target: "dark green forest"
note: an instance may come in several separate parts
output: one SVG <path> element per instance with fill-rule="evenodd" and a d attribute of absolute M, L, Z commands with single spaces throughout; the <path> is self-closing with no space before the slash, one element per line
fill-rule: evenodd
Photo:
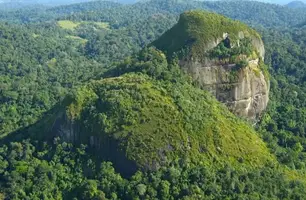
<path fill-rule="evenodd" d="M 129 5 L 103 1 L 97 1 L 49 8 L 40 6 L 0 10 L 0 193 L 0 200 L 14 199 L 190 199 L 306 199 L 306 10 L 301 8 L 293 8 L 251 1 L 204 2 L 179 0 L 152 0 Z M 255 125 L 231 114 L 228 109 L 200 88 L 179 68 L 177 58 L 171 58 L 152 47 L 152 43 L 178 22 L 180 13 L 194 9 L 214 12 L 245 23 L 260 33 L 265 45 L 265 65 L 269 71 L 270 89 L 270 99 L 267 109 Z M 81 122 L 79 129 L 93 135 L 95 129 L 103 130 L 110 151 L 104 152 L 91 148 L 89 143 L 77 143 L 53 135 L 49 127 L 56 124 L 54 118 L 61 118 L 65 112 L 75 124 Z M 153 149 L 167 140 L 177 142 L 167 147 L 173 152 L 181 146 L 191 149 L 189 154 L 182 152 L 166 155 L 173 160 L 162 161 L 165 152 L 145 154 L 144 148 Z M 201 140 L 200 133 L 206 129 L 205 136 L 212 139 L 214 144 L 220 143 L 226 153 L 216 150 L 212 156 L 204 157 L 192 151 L 191 144 L 199 144 L 201 151 L 209 151 L 210 140 Z M 222 44 L 210 55 L 219 58 L 227 58 L 239 53 L 251 54 L 252 48 L 236 48 L 229 50 Z M 238 135 L 242 142 L 240 153 L 223 140 L 224 135 Z M 145 163 L 148 158 L 167 163 L 153 169 L 153 164 Z M 122 160 L 121 150 L 125 151 L 124 157 L 137 162 L 119 166 Z M 244 142 L 244 137 L 260 140 L 251 148 L 252 143 Z M 123 141 L 114 150 L 111 146 L 113 139 Z M 147 135 L 149 129 L 159 137 L 155 138 Z M 131 129 L 138 134 L 129 140 Z M 180 144 L 180 138 L 186 138 L 187 144 Z M 202 148 L 200 144 L 206 142 L 208 147 Z M 248 46 L 249 41 L 242 41 Z M 237 157 L 238 162 L 231 160 Z"/>

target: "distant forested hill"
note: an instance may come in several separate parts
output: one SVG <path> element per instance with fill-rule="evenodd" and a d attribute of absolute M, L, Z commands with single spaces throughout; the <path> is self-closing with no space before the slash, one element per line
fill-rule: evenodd
<path fill-rule="evenodd" d="M 288 7 L 293 8 L 305 8 L 306 6 L 306 4 L 304 2 L 300 1 L 293 1 L 285 5 Z"/>
<path fill-rule="evenodd" d="M 240 2 L 230 1 L 218 1 L 214 2 L 206 1 L 202 2 L 198 1 L 180 1 L 170 0 L 166 1 L 160 0 L 154 0 L 152 1 L 142 1 L 133 5 L 123 5 L 113 2 L 96 1 L 80 4 L 67 5 L 48 9 L 38 8 L 30 8 L 9 12 L 5 12 L 1 13 L 0 18 L 6 21 L 11 21 L 24 23 L 54 20 L 58 18 L 69 18 L 77 20 L 81 20 L 106 21 L 111 23 L 129 21 L 140 19 L 139 16 L 144 16 L 148 17 L 158 13 L 165 14 L 170 14 L 177 15 L 186 10 L 195 9 L 201 9 L 210 10 L 227 16 L 236 19 L 241 20 L 253 25 L 269 27 L 294 25 L 306 19 L 304 9 L 296 9 L 294 12 L 287 7 L 273 4 L 268 4 L 260 2 L 238 1 Z M 130 14 L 135 11 L 135 15 Z"/>
<path fill-rule="evenodd" d="M 90 0 L 3 0 L 1 1 L 0 2 L 0 7 L 6 5 L 4 6 L 9 6 L 12 8 L 17 7 L 28 6 L 37 4 L 49 6 L 56 6 L 65 4 L 69 4 L 85 2 L 92 1 Z"/>
<path fill-rule="evenodd" d="M 0 9 L 15 9 L 32 6 L 41 5 L 51 7 L 63 5 L 67 5 L 79 3 L 89 2 L 94 1 L 98 1 L 96 0 L 4 0 L 0 1 Z M 137 2 L 137 0 L 107 0 L 110 2 L 114 2 L 126 4 L 129 4 Z"/>

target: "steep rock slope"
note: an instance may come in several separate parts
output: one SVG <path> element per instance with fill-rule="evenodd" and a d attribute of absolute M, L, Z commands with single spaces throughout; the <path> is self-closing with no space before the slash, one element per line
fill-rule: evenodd
<path fill-rule="evenodd" d="M 189 73 L 192 77 L 202 88 L 211 92 L 220 101 L 226 104 L 233 112 L 250 120 L 256 120 L 265 109 L 269 99 L 269 82 L 263 61 L 265 52 L 263 43 L 258 33 L 241 22 L 231 20 L 227 18 L 217 14 L 200 11 L 190 11 L 182 14 L 179 21 L 173 28 L 166 32 L 163 36 L 152 44 L 166 53 L 170 56 L 178 56 L 182 69 Z"/>

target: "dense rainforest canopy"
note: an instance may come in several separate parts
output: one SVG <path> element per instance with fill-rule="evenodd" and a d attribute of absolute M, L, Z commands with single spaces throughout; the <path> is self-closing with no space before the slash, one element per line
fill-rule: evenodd
<path fill-rule="evenodd" d="M 256 2 L 206 2 L 153 0 L 127 5 L 111 2 L 98 1 L 50 8 L 33 6 L 21 9 L 1 10 L 0 17 L 0 180 L 0 199 L 305 199 L 306 179 L 306 83 L 306 13 L 304 9 L 287 7 Z M 270 74 L 270 101 L 266 111 L 254 128 L 242 119 L 238 119 L 206 92 L 201 90 L 180 70 L 176 60 L 167 58 L 163 53 L 153 48 L 145 48 L 176 23 L 180 14 L 190 9 L 202 9 L 222 14 L 230 18 L 242 21 L 260 33 L 265 43 L 265 62 Z M 146 158 L 162 159 L 153 153 L 149 155 L 143 153 L 150 135 L 146 135 L 146 130 L 154 130 L 156 145 L 160 145 L 159 141 L 174 140 L 178 137 L 184 137 L 183 131 L 193 134 L 193 138 L 184 140 L 186 149 L 196 140 L 201 126 L 206 127 L 216 126 L 207 137 L 213 145 L 220 143 L 229 145 L 220 147 L 221 151 L 230 151 L 229 157 L 218 150 L 200 162 L 202 158 L 194 152 L 184 157 L 182 152 L 167 163 L 168 168 L 162 166 L 156 170 L 133 169 L 133 174 L 123 174 L 115 160 L 111 159 L 115 151 L 108 152 L 106 157 L 101 157 L 87 144 L 78 144 L 50 135 L 49 125 L 53 118 L 69 111 L 73 119 L 79 119 L 88 132 L 98 128 L 109 134 L 116 132 L 114 139 L 123 138 L 119 149 L 129 148 L 127 157 L 140 160 L 141 166 L 146 166 Z M 259 143 L 241 143 L 241 149 L 236 151 L 224 136 L 233 134 L 237 143 L 246 141 L 243 137 L 251 137 Z M 147 118 L 166 119 L 172 118 L 180 120 L 173 123 L 166 120 L 152 121 L 151 127 L 137 126 L 146 122 Z M 135 138 L 128 137 L 131 127 L 135 132 Z M 166 147 L 175 149 L 181 144 Z M 113 113 L 112 118 L 107 118 L 108 113 Z M 226 126 L 232 126 L 236 131 L 231 130 Z M 79 111 L 79 104 L 85 109 Z M 252 144 L 255 149 L 248 149 Z M 211 148 L 209 141 L 207 147 Z M 246 152 L 252 151 L 253 155 Z"/>

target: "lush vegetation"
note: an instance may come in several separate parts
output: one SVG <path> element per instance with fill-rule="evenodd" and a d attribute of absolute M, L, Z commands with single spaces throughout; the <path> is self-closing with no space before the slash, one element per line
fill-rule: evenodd
<path fill-rule="evenodd" d="M 305 169 L 305 150 L 306 113 L 305 94 L 306 96 L 305 85 L 305 80 L 306 59 L 304 54 L 306 38 L 306 29 L 300 29 L 286 30 L 279 32 L 272 31 L 265 33 L 266 37 L 265 38 L 267 49 L 269 50 L 266 55 L 266 61 L 271 64 L 271 89 L 272 93 L 270 106 L 260 125 L 260 128 L 264 134 L 264 137 L 273 151 L 278 157 L 280 162 L 284 163 L 292 168 Z"/>
<path fill-rule="evenodd" d="M 248 59 L 256 59 L 260 57 L 256 54 L 256 50 L 253 46 L 250 38 L 247 38 L 239 39 L 239 45 L 234 42 L 230 42 L 232 41 L 228 38 L 227 38 L 221 42 L 214 48 L 209 51 L 208 52 L 208 57 L 222 63 L 235 63 L 236 65 L 235 69 L 240 69 L 246 67 L 249 63 L 248 64 Z"/>
<path fill-rule="evenodd" d="M 221 42 L 213 49 L 209 52 L 209 55 L 213 58 L 222 59 L 231 58 L 234 56 L 245 55 L 248 57 L 252 55 L 253 51 L 255 51 L 255 50 L 251 43 L 251 39 L 249 38 L 247 38 L 239 39 L 239 45 L 238 45 L 235 43 L 232 44 L 230 39 L 228 38 L 227 38 Z"/>
<path fill-rule="evenodd" d="M 150 42 L 163 32 L 163 31 L 173 23 L 174 19 L 168 19 L 164 16 L 151 17 L 146 23 L 138 22 L 137 27 L 131 26 L 129 29 L 123 28 L 119 30 L 110 30 L 107 23 L 101 22 L 78 22 L 72 23 L 71 21 L 63 20 L 26 25 L 15 26 L 2 23 L 1 28 L 0 48 L 2 53 L 1 57 L 0 94 L 0 137 L 9 133 L 17 130 L 21 127 L 25 127 L 33 123 L 42 116 L 42 113 L 48 110 L 62 99 L 70 89 L 91 78 L 98 76 L 111 67 L 111 63 L 119 61 L 139 50 L 141 46 Z M 69 26 L 73 25 L 74 29 L 66 29 L 68 23 Z M 161 18 L 165 21 L 160 22 Z"/>
<path fill-rule="evenodd" d="M 119 71 L 114 70 L 116 75 L 122 73 L 121 69 L 130 71 L 129 66 L 133 67 L 132 72 L 139 71 L 159 79 L 156 81 L 146 76 L 138 74 L 129 74 L 115 78 L 110 78 L 93 82 L 78 91 L 74 101 L 68 106 L 66 119 L 74 120 L 74 125 L 81 128 L 74 133 L 85 143 L 93 136 L 97 139 L 102 138 L 101 152 L 116 163 L 115 149 L 106 145 L 112 143 L 118 145 L 127 159 L 135 162 L 140 168 L 149 169 L 156 169 L 174 161 L 187 159 L 194 163 L 204 163 L 208 166 L 212 164 L 216 167 L 228 162 L 235 167 L 261 166 L 269 162 L 273 163 L 274 159 L 253 130 L 241 121 L 235 118 L 230 112 L 207 93 L 188 84 L 188 79 L 180 78 L 179 67 L 176 63 L 168 65 L 166 58 L 160 51 L 149 49 L 140 53 L 139 60 L 126 61 Z M 121 160 L 119 167 L 123 164 Z M 240 141 L 237 145 L 236 141 Z"/>
<path fill-rule="evenodd" d="M 181 163 L 173 163 L 171 167 L 166 168 L 162 168 L 158 171 L 150 173 L 138 172 L 128 179 L 124 178 L 116 172 L 110 162 L 99 162 L 91 157 L 86 146 L 82 146 L 78 148 L 74 148 L 72 144 L 67 143 L 60 141 L 57 137 L 50 146 L 46 144 L 41 145 L 33 144 L 28 141 L 12 142 L 0 148 L 0 185 L 1 189 L 0 196 L 3 199 L 81 199 L 101 200 L 110 199 L 180 199 L 184 200 L 191 199 L 291 199 L 302 199 L 305 195 L 305 189 L 302 183 L 298 181 L 289 181 L 281 172 L 274 168 L 269 167 L 265 167 L 247 171 L 238 171 L 229 166 L 225 166 L 219 169 L 209 167 L 202 165 L 193 165 L 187 162 Z"/>
<path fill-rule="evenodd" d="M 83 47 L 81 42 L 73 38 L 65 37 L 66 33 L 58 29 L 50 36 L 47 30 L 35 30 L 24 27 L 17 27 L 5 25 L 1 25 L 1 30 L 0 47 L 2 52 L 0 63 L 0 86 L 1 90 L 0 95 L 0 132 L 1 136 L 14 131 L 21 127 L 25 127 L 35 122 L 41 115 L 64 97 L 69 89 L 88 79 L 96 74 L 101 72 L 103 64 L 90 60 L 78 50 Z"/>
<path fill-rule="evenodd" d="M 306 11 L 256 2 L 202 2 L 153 0 L 126 6 L 116 3 L 101 1 L 50 8 L 32 7 L 23 9 L 1 10 L 0 17 L 0 121 L 0 199 L 234 199 L 305 199 L 306 125 L 306 63 L 305 50 L 306 42 Z M 196 88 L 179 69 L 176 61 L 151 48 L 146 48 L 135 56 L 129 57 L 156 39 L 174 25 L 182 12 L 195 8 L 213 11 L 246 23 L 259 32 L 263 37 L 266 49 L 265 64 L 261 62 L 261 67 L 270 70 L 271 96 L 268 109 L 256 127 L 257 132 L 247 124 L 230 113 L 207 93 Z M 74 127 L 80 139 L 57 138 L 59 131 L 66 127 Z M 103 152 L 91 139 L 105 136 L 110 148 Z M 200 30 L 195 22 L 186 25 L 192 29 L 189 39 L 201 38 L 194 30 Z M 216 57 L 234 56 L 220 45 Z M 175 48 L 181 48 L 187 41 L 178 39 Z M 247 26 L 239 22 L 228 22 L 236 28 Z M 210 13 L 211 20 L 227 21 Z M 250 49 L 238 49 L 240 53 L 248 53 Z M 206 29 L 211 37 L 220 36 Z M 200 14 L 193 17 L 199 19 L 203 18 Z"/>
<path fill-rule="evenodd" d="M 181 51 L 185 49 L 189 49 L 186 55 L 181 55 L 183 56 L 190 57 L 191 55 L 195 58 L 201 58 L 205 55 L 207 50 L 212 46 L 210 43 L 214 43 L 216 39 L 223 40 L 223 34 L 227 33 L 229 39 L 232 43 L 236 43 L 236 40 L 239 40 L 238 34 L 241 32 L 250 37 L 259 38 L 261 37 L 253 30 L 248 27 L 244 24 L 240 22 L 231 20 L 223 16 L 217 14 L 199 11 L 190 11 L 182 14 L 178 23 L 152 44 L 162 50 L 166 52 L 171 57 L 173 53 Z"/>

